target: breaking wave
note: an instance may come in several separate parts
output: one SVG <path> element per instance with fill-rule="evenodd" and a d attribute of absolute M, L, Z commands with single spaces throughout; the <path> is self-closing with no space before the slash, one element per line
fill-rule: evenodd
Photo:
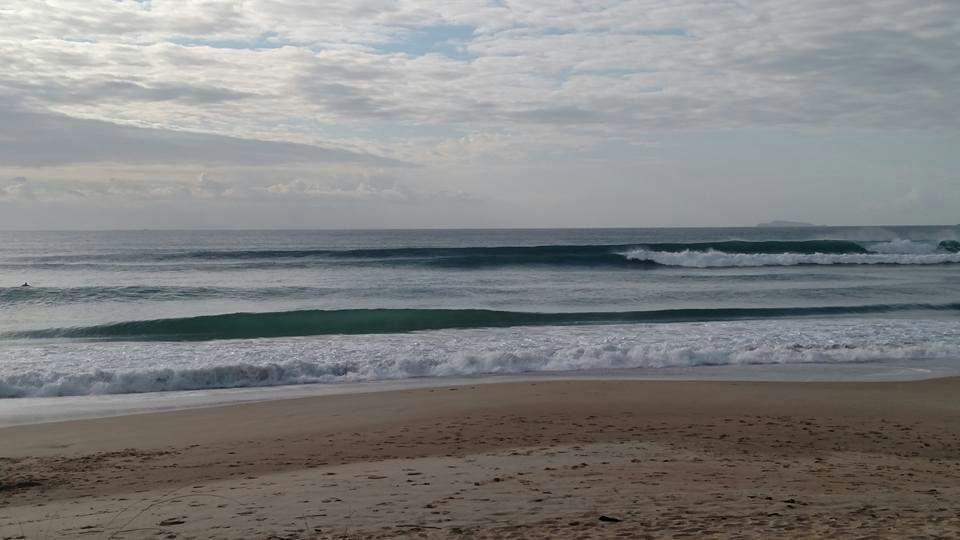
<path fill-rule="evenodd" d="M 438 247 L 354 249 L 350 250 L 309 249 L 289 250 L 220 250 L 168 252 L 161 251 L 60 256 L 56 255 L 23 257 L 4 260 L 0 266 L 5 268 L 78 269 L 107 268 L 114 270 L 154 271 L 195 269 L 218 270 L 252 270 L 279 267 L 309 267 L 329 265 L 368 266 L 422 266 L 456 269 L 475 269 L 509 266 L 560 266 L 642 268 L 662 265 L 699 267 L 732 266 L 772 266 L 806 264 L 939 264 L 960 262 L 959 248 L 953 240 L 934 243 L 905 240 L 877 242 L 859 242 L 825 239 L 796 241 L 747 241 L 735 240 L 711 242 L 483 247 Z"/>
<path fill-rule="evenodd" d="M 744 267 L 815 265 L 934 265 L 960 263 L 960 254 L 948 253 L 914 252 L 910 253 L 770 253 L 731 253 L 712 250 L 708 251 L 694 251 L 668 252 L 645 249 L 633 249 L 625 253 L 627 259 L 666 266 L 698 268 Z"/>
<path fill-rule="evenodd" d="M 955 321 L 870 320 L 812 320 L 792 320 L 594 327 L 589 326 L 524 329 L 467 330 L 404 334 L 269 340 L 246 340 L 195 344 L 79 343 L 7 349 L 0 365 L 0 394 L 1 398 L 133 393 L 366 381 L 421 377 L 438 377 L 578 371 L 759 364 L 845 363 L 960 358 L 960 342 Z"/>

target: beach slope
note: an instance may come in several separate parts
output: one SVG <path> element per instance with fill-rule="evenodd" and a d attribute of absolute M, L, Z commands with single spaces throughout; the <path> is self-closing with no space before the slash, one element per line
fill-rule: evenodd
<path fill-rule="evenodd" d="M 637 381 L 562 381 L 489 384 L 283 400 L 150 414 L 0 428 L 0 538 L 495 538 L 792 537 L 831 536 L 854 537 L 958 536 L 960 525 L 960 378 L 897 383 L 801 383 Z"/>

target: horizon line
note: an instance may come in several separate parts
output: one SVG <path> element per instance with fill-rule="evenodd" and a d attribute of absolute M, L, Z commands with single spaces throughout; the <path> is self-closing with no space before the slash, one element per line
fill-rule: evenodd
<path fill-rule="evenodd" d="M 0 229 L 0 233 L 61 232 L 71 233 L 78 232 L 253 232 L 276 231 L 301 232 L 306 231 L 329 232 L 340 232 L 435 231 L 537 231 L 564 230 L 630 230 L 653 229 L 789 229 L 793 230 L 837 228 L 918 227 L 942 227 L 953 228 L 960 227 L 960 224 L 880 224 L 858 225 L 832 225 L 766 226 L 762 224 L 754 225 L 712 226 L 704 225 L 660 226 L 561 226 L 527 227 L 494 226 L 488 227 L 417 227 L 371 228 L 358 227 L 346 228 L 294 228 L 290 227 L 256 228 L 201 227 L 197 228 L 121 228 L 115 229 L 107 228 L 53 229 Z"/>

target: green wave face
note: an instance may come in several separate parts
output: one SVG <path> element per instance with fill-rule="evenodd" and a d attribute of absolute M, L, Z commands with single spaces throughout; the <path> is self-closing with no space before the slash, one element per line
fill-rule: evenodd
<path fill-rule="evenodd" d="M 952 253 L 960 253 L 960 241 L 954 240 L 945 240 L 938 243 L 937 249 L 945 252 Z"/>
<path fill-rule="evenodd" d="M 960 304 L 883 304 L 852 306 L 769 308 L 680 309 L 645 311 L 566 313 L 542 313 L 465 309 L 382 309 L 314 310 L 258 313 L 239 313 L 181 318 L 123 322 L 86 327 L 58 328 L 0 334 L 2 339 L 54 339 L 59 338 L 132 341 L 139 340 L 193 341 L 329 335 L 398 333 L 427 330 L 523 326 L 692 322 L 763 318 L 819 316 L 836 316 L 907 311 L 960 311 Z"/>

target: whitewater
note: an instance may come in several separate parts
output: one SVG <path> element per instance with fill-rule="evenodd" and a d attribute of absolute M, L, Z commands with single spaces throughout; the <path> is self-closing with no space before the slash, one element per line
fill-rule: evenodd
<path fill-rule="evenodd" d="M 628 251 L 625 255 L 629 260 L 648 261 L 667 266 L 690 267 L 695 268 L 728 267 L 790 266 L 803 265 L 935 265 L 960 263 L 960 254 L 948 253 L 933 253 L 921 251 L 929 246 L 916 247 L 908 244 L 906 253 L 873 253 L 841 254 L 819 253 L 804 254 L 800 253 L 764 254 L 748 253 L 727 253 L 715 250 L 701 251 L 664 252 L 639 249 Z"/>
<path fill-rule="evenodd" d="M 89 343 L 7 347 L 0 354 L 0 398 L 135 393 L 368 381 L 414 378 L 564 372 L 776 364 L 838 364 L 901 360 L 960 359 L 960 338 L 955 321 L 851 320 L 750 321 L 677 324 L 515 328 L 293 339 L 212 341 L 201 344 Z M 148 367 L 142 360 L 151 357 Z"/>
<path fill-rule="evenodd" d="M 671 373 L 718 376 L 751 366 L 790 367 L 791 377 L 821 377 L 840 369 L 868 374 L 878 366 L 922 367 L 936 361 L 938 375 L 960 368 L 960 258 L 957 227 L 833 228 L 801 229 L 610 229 L 377 231 L 129 231 L 86 233 L 0 233 L 0 302 L 0 400 L 21 400 L 237 389 L 328 387 L 383 381 L 438 381 L 483 377 L 592 374 L 615 378 Z"/>

